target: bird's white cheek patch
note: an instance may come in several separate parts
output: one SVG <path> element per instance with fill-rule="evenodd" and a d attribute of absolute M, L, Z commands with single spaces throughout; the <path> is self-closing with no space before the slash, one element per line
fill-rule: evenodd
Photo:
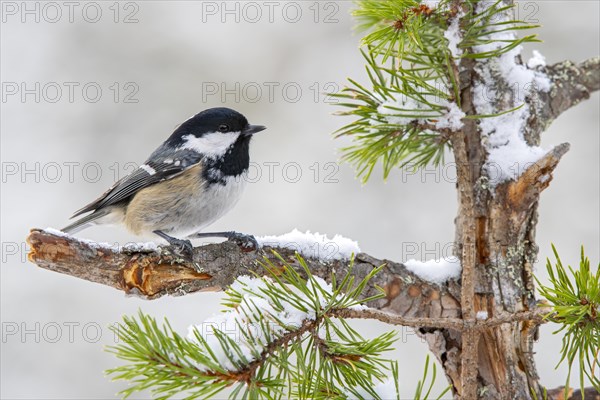
<path fill-rule="evenodd" d="M 192 150 L 210 157 L 218 157 L 224 155 L 230 146 L 236 141 L 240 134 L 240 132 L 230 132 L 226 133 L 216 132 L 211 132 L 205 134 L 199 138 L 191 134 L 183 136 L 184 144 L 179 148 Z"/>

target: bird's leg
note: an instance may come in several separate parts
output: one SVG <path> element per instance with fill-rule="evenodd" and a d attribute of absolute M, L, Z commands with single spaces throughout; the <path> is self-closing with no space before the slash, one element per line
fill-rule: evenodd
<path fill-rule="evenodd" d="M 156 230 L 152 232 L 164 239 L 174 248 L 177 255 L 193 263 L 193 247 L 190 240 L 179 239 L 168 235 L 160 230 Z"/>
<path fill-rule="evenodd" d="M 212 232 L 203 233 L 198 232 L 187 236 L 193 239 L 211 237 L 224 237 L 240 246 L 245 248 L 249 248 L 258 249 L 259 245 L 257 241 L 254 236 L 240 233 L 233 231 L 227 231 L 223 232 Z"/>

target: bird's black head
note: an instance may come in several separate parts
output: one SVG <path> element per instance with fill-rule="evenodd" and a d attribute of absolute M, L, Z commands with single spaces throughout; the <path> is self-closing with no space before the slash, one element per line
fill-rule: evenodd
<path fill-rule="evenodd" d="M 178 148 L 186 148 L 192 150 L 210 157 L 217 157 L 226 153 L 230 147 L 239 142 L 248 142 L 253 134 L 266 129 L 264 126 L 256 125 L 250 125 L 245 116 L 234 110 L 222 107 L 220 108 L 213 108 L 205 110 L 195 115 L 184 122 L 174 131 L 167 141 L 168 145 Z"/>
<path fill-rule="evenodd" d="M 197 114 L 180 125 L 162 146 L 161 153 L 166 149 L 170 152 L 174 150 L 190 152 L 201 155 L 203 160 L 205 179 L 210 182 L 225 184 L 225 178 L 229 176 L 237 176 L 245 172 L 249 166 L 249 143 L 253 134 L 267 128 L 259 125 L 250 125 L 243 115 L 229 108 L 211 108 Z"/>
<path fill-rule="evenodd" d="M 248 124 L 246 117 L 234 110 L 227 108 L 212 108 L 203 111 L 195 115 L 184 122 L 179 127 L 175 132 L 182 134 L 191 133 L 198 137 L 213 132 L 227 133 L 230 132 L 241 132 Z"/>

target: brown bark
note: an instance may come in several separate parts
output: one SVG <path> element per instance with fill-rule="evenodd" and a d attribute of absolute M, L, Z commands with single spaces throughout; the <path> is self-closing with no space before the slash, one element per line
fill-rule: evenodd
<path fill-rule="evenodd" d="M 254 273 L 262 274 L 266 271 L 260 264 L 265 258 L 277 265 L 282 264 L 274 254 L 273 249 L 291 265 L 301 270 L 293 250 L 285 248 L 263 248 L 257 251 L 245 251 L 231 241 L 194 248 L 193 265 L 162 250 L 140 252 L 99 246 L 68 236 L 59 235 L 39 229 L 32 229 L 27 240 L 31 248 L 28 256 L 30 261 L 42 268 L 112 287 L 143 298 L 152 299 L 167 295 L 177 296 L 200 291 L 218 291 L 228 287 L 237 277 Z M 357 282 L 377 267 L 385 265 L 384 269 L 371 280 L 362 296 L 368 297 L 378 293 L 378 287 L 384 288 L 386 298 L 368 304 L 372 308 L 390 310 L 399 317 L 442 318 L 458 317 L 459 285 L 455 280 L 439 286 L 425 281 L 406 269 L 404 264 L 378 259 L 360 252 L 355 258 L 351 271 Z M 330 278 L 333 273 L 339 280 L 350 270 L 350 260 L 326 260 L 305 258 L 313 275 Z"/>
<path fill-rule="evenodd" d="M 517 180 L 499 185 L 492 194 L 483 168 L 487 155 L 477 123 L 473 120 L 464 120 L 463 131 L 452 136 L 451 141 L 457 167 L 457 185 L 459 209 L 457 213 L 455 247 L 463 265 L 461 301 L 462 317 L 464 321 L 473 323 L 473 314 L 485 310 L 492 319 L 499 315 L 525 312 L 536 307 L 532 266 L 537 258 L 538 247 L 535 243 L 535 227 L 537 223 L 537 207 L 540 194 L 550 183 L 553 171 L 570 146 L 566 143 L 555 147 L 544 157 L 525 171 Z M 468 329 L 461 331 L 447 329 L 429 330 L 425 335 L 431 351 L 437 356 L 452 386 L 455 396 L 466 399 L 527 399 L 533 394 L 539 399 L 543 398 L 543 388 L 539 381 L 533 355 L 533 342 L 538 328 L 530 320 L 496 326 L 481 333 Z M 552 82 L 551 91 L 535 93 L 526 99 L 531 111 L 524 139 L 531 144 L 539 144 L 541 132 L 560 114 L 589 96 L 600 87 L 600 59 L 596 57 L 577 65 L 567 61 L 543 68 Z M 468 115 L 477 114 L 473 102 L 473 84 L 478 78 L 475 61 L 466 58 L 461 61 L 459 69 L 462 110 Z M 497 77 L 496 92 L 500 94 L 495 101 L 499 110 L 512 108 L 514 94 L 510 89 L 510 84 Z"/>
<path fill-rule="evenodd" d="M 540 69 L 547 74 L 552 83 L 552 89 L 547 92 L 538 92 L 536 101 L 530 101 L 532 116 L 528 122 L 528 134 L 532 142 L 538 144 L 541 133 L 548 128 L 553 121 L 564 112 L 584 100 L 589 98 L 593 92 L 600 90 L 600 57 L 596 56 L 577 64 L 567 60 Z"/>

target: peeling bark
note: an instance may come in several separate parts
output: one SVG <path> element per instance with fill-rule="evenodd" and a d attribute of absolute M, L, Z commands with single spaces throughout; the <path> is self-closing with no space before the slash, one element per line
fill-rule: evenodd
<path fill-rule="evenodd" d="M 261 275 L 266 271 L 260 264 L 265 258 L 278 266 L 282 262 L 273 254 L 274 250 L 291 265 L 301 271 L 293 250 L 282 248 L 263 248 L 258 251 L 245 251 L 232 242 L 205 245 L 194 249 L 193 261 L 196 265 L 178 259 L 165 250 L 138 252 L 98 246 L 72 237 L 58 235 L 34 228 L 27 239 L 31 249 L 28 257 L 31 262 L 42 268 L 112 287 L 142 298 L 152 299 L 167 295 L 179 296 L 200 291 L 219 291 L 228 287 L 237 277 L 254 273 Z M 378 293 L 378 286 L 384 289 L 386 297 L 368 304 L 372 308 L 390 311 L 399 316 L 415 318 L 453 318 L 459 316 L 459 284 L 454 281 L 439 285 L 425 281 L 406 269 L 403 264 L 375 258 L 361 252 L 355 258 L 351 271 L 356 281 L 360 281 L 375 268 L 385 264 L 384 269 L 371 280 L 362 296 L 369 297 Z M 313 275 L 329 278 L 334 274 L 339 279 L 349 272 L 351 263 L 347 260 L 326 260 L 305 258 Z"/>

